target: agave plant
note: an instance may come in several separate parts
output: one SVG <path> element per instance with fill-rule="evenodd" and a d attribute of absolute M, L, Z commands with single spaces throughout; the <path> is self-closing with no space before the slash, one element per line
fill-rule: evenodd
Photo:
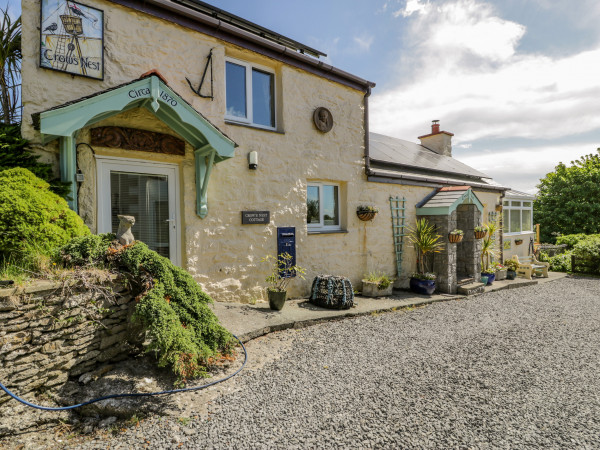
<path fill-rule="evenodd" d="M 435 233 L 435 225 L 429 223 L 427 219 L 423 218 L 417 220 L 415 226 L 409 229 L 409 233 L 408 238 L 413 244 L 418 253 L 417 264 L 418 273 L 425 273 L 425 256 L 430 253 L 439 253 L 444 248 L 444 244 L 439 240 L 443 237 Z"/>

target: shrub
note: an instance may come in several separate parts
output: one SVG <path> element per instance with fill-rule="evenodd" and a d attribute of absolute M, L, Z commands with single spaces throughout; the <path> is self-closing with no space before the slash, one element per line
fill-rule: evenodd
<path fill-rule="evenodd" d="M 549 270 L 559 272 L 571 272 L 572 269 L 571 264 L 571 252 L 564 253 L 549 257 L 546 252 L 540 252 L 539 260 L 544 261 L 549 263 Z"/>
<path fill-rule="evenodd" d="M 170 260 L 151 250 L 143 242 L 136 242 L 132 245 L 123 247 L 111 246 L 112 235 L 107 234 L 97 236 L 93 235 L 75 239 L 60 249 L 61 258 L 68 266 L 91 262 L 113 267 L 127 276 L 133 288 L 137 303 L 132 320 L 141 323 L 148 333 L 149 342 L 145 350 L 158 352 L 159 366 L 170 366 L 175 373 L 183 379 L 206 375 L 206 364 L 221 354 L 230 353 L 233 341 L 232 335 L 221 325 L 209 306 L 212 300 L 186 271 L 172 264 Z"/>
<path fill-rule="evenodd" d="M 560 236 L 556 238 L 556 244 L 561 245 L 566 244 L 568 249 L 572 249 L 576 244 L 582 240 L 586 239 L 588 236 L 582 233 L 577 234 L 572 234 L 568 235 Z"/>
<path fill-rule="evenodd" d="M 600 235 L 596 234 L 597 235 L 590 235 L 585 238 L 574 245 L 572 252 L 575 256 L 583 258 L 600 258 Z"/>
<path fill-rule="evenodd" d="M 62 182 L 54 176 L 51 164 L 41 163 L 38 160 L 40 156 L 35 154 L 30 150 L 28 141 L 22 138 L 20 128 L 20 124 L 9 125 L 0 123 L 0 171 L 12 168 L 20 167 L 30 170 L 33 174 L 49 183 L 51 191 L 62 197 L 66 197 L 70 192 L 70 183 L 66 182 Z"/>
<path fill-rule="evenodd" d="M 26 169 L 20 168 L 14 168 L 0 172 L 0 259 L 5 259 L 10 257 L 23 258 L 33 251 L 43 255 L 49 255 L 56 248 L 65 244 L 74 237 L 90 234 L 89 230 L 78 215 L 74 211 L 70 210 L 65 200 L 49 190 L 49 184 Z"/>

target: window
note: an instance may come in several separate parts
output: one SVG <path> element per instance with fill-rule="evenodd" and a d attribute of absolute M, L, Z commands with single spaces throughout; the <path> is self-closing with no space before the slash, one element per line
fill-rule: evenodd
<path fill-rule="evenodd" d="M 503 233 L 514 233 L 529 232 L 533 231 L 532 217 L 533 207 L 531 201 L 511 201 L 505 200 L 503 203 Z"/>
<path fill-rule="evenodd" d="M 237 122 L 251 124 L 257 126 L 271 129 L 275 128 L 275 123 L 274 74 L 264 69 L 257 68 L 248 63 L 227 59 L 226 64 L 226 119 Z"/>
<path fill-rule="evenodd" d="M 318 183 L 310 182 L 307 188 L 307 222 L 309 229 L 339 230 L 341 228 L 340 223 L 340 190 L 339 185 L 333 184 Z"/>

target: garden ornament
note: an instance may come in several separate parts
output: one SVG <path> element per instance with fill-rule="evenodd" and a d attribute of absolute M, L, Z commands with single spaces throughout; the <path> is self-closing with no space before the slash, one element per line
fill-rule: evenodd
<path fill-rule="evenodd" d="M 117 240 L 123 245 L 129 245 L 133 243 L 135 239 L 132 233 L 131 228 L 135 223 L 135 217 L 126 215 L 119 215 L 117 216 L 120 220 L 119 226 L 116 235 Z"/>

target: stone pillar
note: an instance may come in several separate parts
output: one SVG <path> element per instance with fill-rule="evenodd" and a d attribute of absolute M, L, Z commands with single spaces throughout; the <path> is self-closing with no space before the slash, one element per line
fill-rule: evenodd
<path fill-rule="evenodd" d="M 453 294 L 457 292 L 457 279 L 456 275 L 457 265 L 457 244 L 450 244 L 447 237 L 449 232 L 457 227 L 457 214 L 455 210 L 451 215 L 427 216 L 428 221 L 436 227 L 436 233 L 442 236 L 441 241 L 445 246 L 440 252 L 433 255 L 433 272 L 437 274 L 436 287 L 440 292 Z"/>
<path fill-rule="evenodd" d="M 459 275 L 472 277 L 476 281 L 480 281 L 481 265 L 481 240 L 474 237 L 474 228 L 481 224 L 481 213 L 474 204 L 460 205 L 457 209 L 457 228 L 464 230 L 464 236 L 462 242 L 458 244 L 457 261 L 457 272 Z"/>

